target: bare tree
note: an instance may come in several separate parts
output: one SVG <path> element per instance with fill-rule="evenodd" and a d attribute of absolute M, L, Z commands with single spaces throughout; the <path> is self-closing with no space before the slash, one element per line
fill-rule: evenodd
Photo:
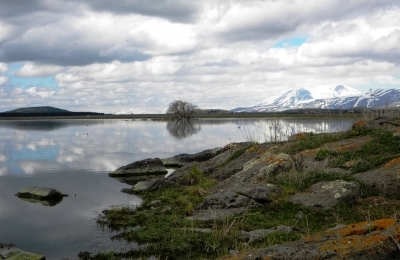
<path fill-rule="evenodd" d="M 185 101 L 179 100 L 175 100 L 174 102 L 170 103 L 168 108 L 166 111 L 167 114 L 173 114 L 175 118 L 179 119 L 177 120 L 186 119 L 190 119 L 195 112 L 197 108 L 197 106 Z"/>

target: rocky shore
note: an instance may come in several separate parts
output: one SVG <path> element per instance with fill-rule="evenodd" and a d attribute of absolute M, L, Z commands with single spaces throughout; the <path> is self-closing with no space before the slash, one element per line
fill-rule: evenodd
<path fill-rule="evenodd" d="M 224 147 L 207 150 L 197 154 L 183 154 L 164 159 L 146 159 L 120 168 L 109 175 L 129 184 L 133 187 L 123 191 L 143 197 L 143 204 L 136 209 L 123 208 L 106 210 L 98 220 L 99 224 L 119 232 L 116 238 L 148 245 L 125 253 L 111 252 L 106 256 L 101 254 L 85 254 L 81 259 L 95 259 L 100 256 L 104 259 L 117 259 L 154 256 L 164 259 L 377 259 L 400 259 L 400 224 L 398 220 L 400 211 L 400 119 L 377 118 L 367 122 L 360 120 L 349 131 L 331 134 L 319 134 L 307 133 L 294 135 L 288 142 L 259 144 L 250 142 L 230 144 Z M 166 167 L 178 167 L 173 174 L 165 177 Z"/>

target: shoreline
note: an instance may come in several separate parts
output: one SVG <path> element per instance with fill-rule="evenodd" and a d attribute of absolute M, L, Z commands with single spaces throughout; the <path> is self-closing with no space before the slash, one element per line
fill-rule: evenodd
<path fill-rule="evenodd" d="M 275 117 L 284 118 L 325 118 L 334 117 L 334 118 L 341 117 L 352 118 L 357 118 L 361 117 L 361 114 L 345 114 L 331 113 L 311 114 L 303 113 L 305 114 L 293 113 L 231 113 L 227 114 L 201 114 L 195 115 L 191 118 L 196 119 L 254 119 L 277 118 Z M 163 114 L 133 114 L 131 115 L 86 115 L 56 116 L 20 116 L 10 117 L 0 116 L 0 121 L 17 120 L 52 120 L 75 119 L 133 119 L 152 120 L 169 121 L 174 119 L 171 115 Z"/>

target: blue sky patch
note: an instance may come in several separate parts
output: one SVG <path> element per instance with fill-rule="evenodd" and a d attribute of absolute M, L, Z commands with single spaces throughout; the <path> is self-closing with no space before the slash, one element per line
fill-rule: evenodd
<path fill-rule="evenodd" d="M 11 84 L 15 87 L 24 88 L 22 89 L 27 89 L 31 87 L 43 87 L 54 88 L 58 86 L 54 76 L 40 77 L 19 77 L 15 75 L 16 72 L 22 68 L 24 64 L 20 63 L 13 63 L 9 64 L 9 71 L 6 73 L 9 78 Z"/>
<path fill-rule="evenodd" d="M 306 42 L 307 38 L 306 36 L 295 36 L 297 37 L 284 38 L 274 44 L 274 47 L 277 48 L 281 48 L 297 46 L 301 46 L 302 44 Z"/>

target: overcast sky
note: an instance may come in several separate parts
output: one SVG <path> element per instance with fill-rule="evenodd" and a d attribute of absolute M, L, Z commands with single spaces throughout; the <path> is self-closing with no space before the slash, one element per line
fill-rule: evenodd
<path fill-rule="evenodd" d="M 240 106 L 249 106 L 293 88 L 308 87 L 325 88 L 343 84 L 365 92 L 372 88 L 400 88 L 400 1 L 394 0 L 208 0 L 197 1 L 185 0 L 0 0 L 0 111 L 22 107 L 47 105 L 76 111 L 164 113 L 170 102 L 176 99 L 184 99 L 203 108 L 217 108 L 230 109 Z"/>

